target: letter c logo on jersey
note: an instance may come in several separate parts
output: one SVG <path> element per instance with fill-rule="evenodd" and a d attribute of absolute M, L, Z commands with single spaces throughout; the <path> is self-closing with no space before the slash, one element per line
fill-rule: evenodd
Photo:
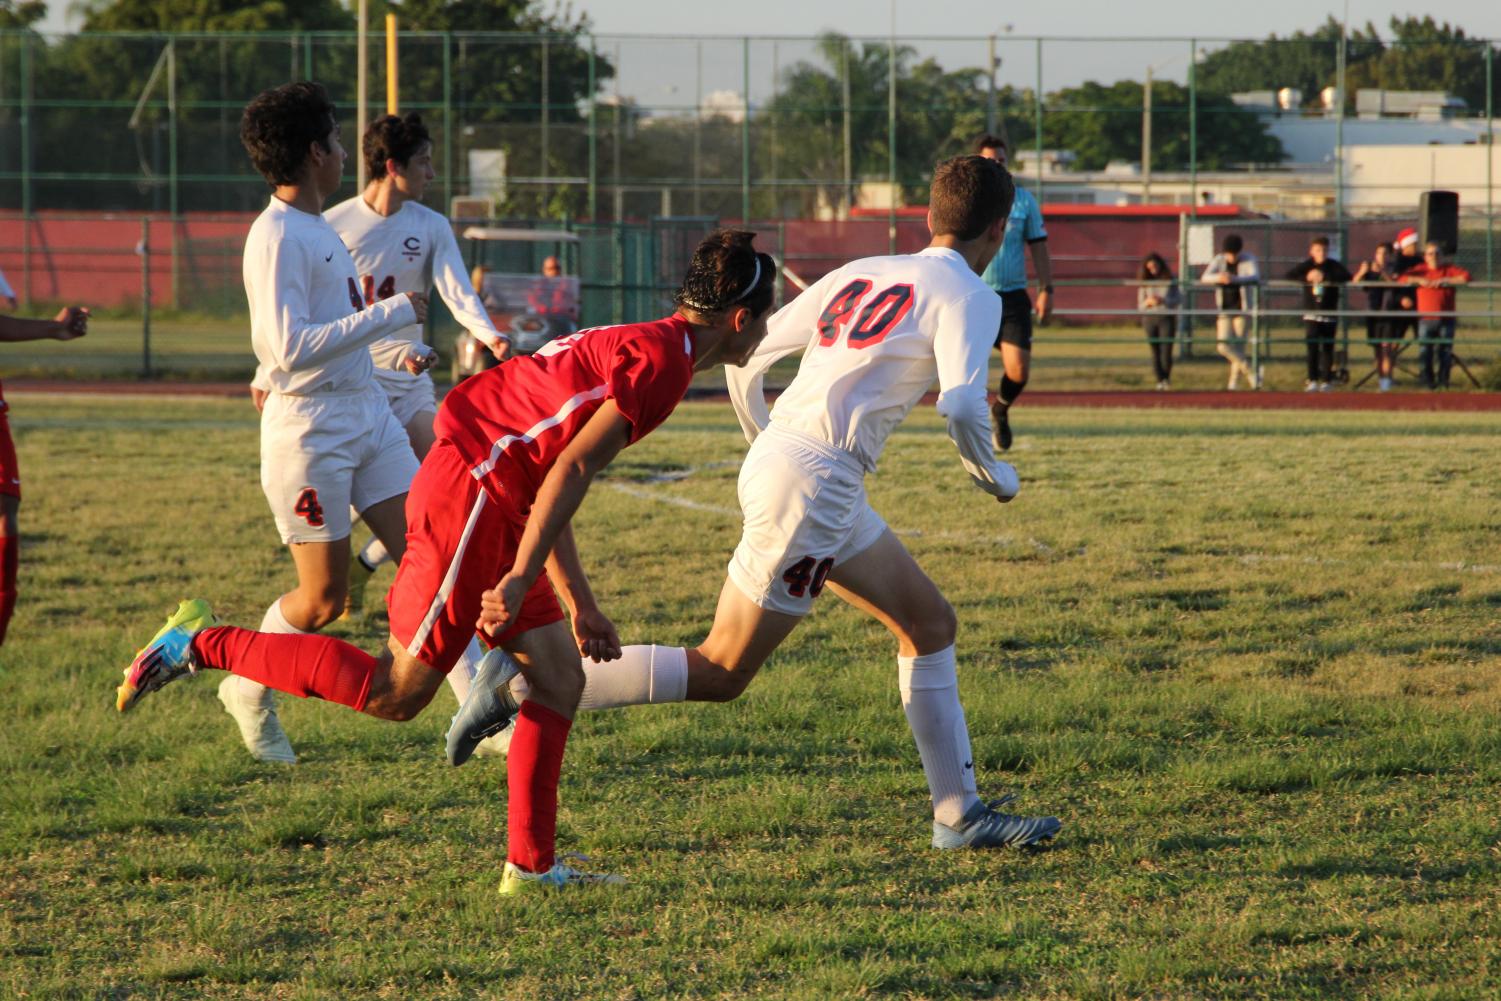
<path fill-rule="evenodd" d="M 421 246 L 420 239 L 415 236 L 408 236 L 403 241 L 403 256 L 410 258 L 414 258 L 421 255 Z"/>

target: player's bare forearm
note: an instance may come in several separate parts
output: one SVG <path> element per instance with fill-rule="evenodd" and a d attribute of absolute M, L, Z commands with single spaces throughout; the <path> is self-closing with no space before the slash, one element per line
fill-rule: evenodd
<path fill-rule="evenodd" d="M 1050 254 L 1046 240 L 1039 240 L 1029 245 L 1033 265 L 1039 284 L 1045 288 L 1053 283 L 1053 278 Z"/>
<path fill-rule="evenodd" d="M 597 609 L 597 603 L 582 565 L 570 523 L 564 526 L 545 564 L 548 573 L 554 584 L 562 593 L 571 617 L 577 618 L 581 610 Z"/>
<path fill-rule="evenodd" d="M 51 320 L 8 317 L 0 317 L 0 342 L 22 342 L 48 339 L 69 340 L 85 335 L 87 331 L 88 310 L 80 307 L 66 307 Z"/>

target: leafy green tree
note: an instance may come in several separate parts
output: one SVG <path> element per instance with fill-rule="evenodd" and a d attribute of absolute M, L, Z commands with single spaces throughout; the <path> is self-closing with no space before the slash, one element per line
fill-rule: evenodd
<path fill-rule="evenodd" d="M 260 2 L 240 3 L 229 0 L 95 0 L 87 6 L 82 31 L 213 31 L 236 32 L 296 30 L 353 30 L 355 18 L 335 0 L 264 0 Z"/>
<path fill-rule="evenodd" d="M 1486 42 L 1466 37 L 1462 28 L 1436 23 L 1431 16 L 1420 18 L 1391 19 L 1392 40 L 1377 57 L 1350 67 L 1347 71 L 1347 88 L 1352 95 L 1360 87 L 1375 87 L 1392 90 L 1444 91 L 1464 99 L 1472 111 L 1483 112 L 1486 103 L 1485 88 Z M 1493 69 L 1493 101 L 1501 105 L 1501 73 Z"/>
<path fill-rule="evenodd" d="M 1331 16 L 1313 32 L 1298 31 L 1285 38 L 1272 35 L 1261 41 L 1234 42 L 1224 48 L 1208 52 L 1197 69 L 1196 82 L 1201 91 L 1223 95 L 1252 90 L 1274 90 L 1289 86 L 1302 91 L 1305 105 L 1317 104 L 1320 90 L 1334 82 L 1337 71 L 1339 42 L 1342 31 L 1340 23 Z M 1380 56 L 1384 47 L 1374 27 L 1368 23 L 1350 33 L 1346 50 L 1347 70 Z"/>
<path fill-rule="evenodd" d="M 802 208 L 808 211 L 819 189 L 827 201 L 838 204 L 843 197 L 845 117 L 849 118 L 851 180 L 858 184 L 862 179 L 885 180 L 890 174 L 889 91 L 893 68 L 896 76 L 896 177 L 908 196 L 921 196 L 936 161 L 967 150 L 970 141 L 984 130 L 986 99 L 983 71 L 971 68 L 947 71 L 931 59 L 917 61 L 915 49 L 898 45 L 894 52 L 884 43 L 859 43 L 830 32 L 819 39 L 820 62 L 800 62 L 785 70 L 776 95 L 757 115 L 756 169 L 758 173 L 805 179 L 809 184 Z"/>
<path fill-rule="evenodd" d="M 1091 82 L 1050 94 L 1044 110 L 1044 146 L 1074 151 L 1078 169 L 1099 170 L 1113 160 L 1140 162 L 1142 145 L 1143 84 L 1133 81 L 1121 81 L 1109 86 Z M 1280 143 L 1269 135 L 1257 116 L 1238 107 L 1223 95 L 1198 94 L 1196 131 L 1200 169 L 1224 169 L 1248 163 L 1264 164 L 1279 162 L 1284 156 Z M 1189 94 L 1186 87 L 1167 81 L 1155 81 L 1152 92 L 1152 163 L 1157 169 L 1182 170 L 1189 167 Z"/>
<path fill-rule="evenodd" d="M 47 6 L 44 0 L 0 0 L 0 30 L 28 28 L 46 18 Z"/>

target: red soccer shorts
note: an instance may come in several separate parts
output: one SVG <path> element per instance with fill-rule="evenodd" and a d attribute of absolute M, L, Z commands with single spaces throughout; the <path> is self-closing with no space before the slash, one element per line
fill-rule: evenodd
<path fill-rule="evenodd" d="M 19 467 L 15 450 L 3 401 L 0 399 L 0 494 L 21 498 L 21 489 Z"/>
<path fill-rule="evenodd" d="M 466 463 L 450 443 L 442 440 L 432 448 L 411 485 L 406 506 L 407 547 L 388 598 L 391 635 L 415 657 L 443 674 L 451 670 L 474 636 L 483 591 L 494 587 L 513 565 L 526 520 L 511 504 L 494 501 L 471 475 Z M 490 645 L 502 645 L 522 633 L 563 620 L 564 615 L 545 571 L 526 595 L 519 616 Z"/>

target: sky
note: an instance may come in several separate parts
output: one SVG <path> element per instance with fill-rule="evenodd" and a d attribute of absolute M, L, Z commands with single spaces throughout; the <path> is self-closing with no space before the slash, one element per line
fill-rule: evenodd
<path fill-rule="evenodd" d="M 1043 36 L 1042 84 L 1045 91 L 1093 80 L 1141 79 L 1149 66 L 1157 78 L 1184 81 L 1191 50 L 1189 39 L 1261 38 L 1315 28 L 1331 15 L 1357 25 L 1373 22 L 1384 35 L 1390 17 L 1424 13 L 1463 27 L 1469 36 L 1501 39 L 1501 3 L 1496 0 L 1435 0 L 1425 6 L 1372 0 L 1136 0 L 1055 0 L 1051 3 L 998 0 L 737 0 L 689 4 L 678 0 L 572 0 L 572 10 L 589 15 L 603 52 L 619 66 L 618 90 L 645 107 L 666 111 L 692 109 L 700 96 L 719 91 L 744 92 L 748 65 L 752 103 L 766 99 L 776 75 L 803 58 L 816 58 L 807 39 L 829 29 L 857 38 L 883 39 L 892 31 L 947 69 L 985 66 L 990 35 L 997 37 L 998 83 L 1034 87 L 1038 77 L 1037 36 Z M 52 0 L 46 30 L 66 30 L 68 0 Z M 718 36 L 718 40 L 700 42 L 683 36 Z M 748 47 L 740 39 L 746 35 L 757 37 Z"/>

